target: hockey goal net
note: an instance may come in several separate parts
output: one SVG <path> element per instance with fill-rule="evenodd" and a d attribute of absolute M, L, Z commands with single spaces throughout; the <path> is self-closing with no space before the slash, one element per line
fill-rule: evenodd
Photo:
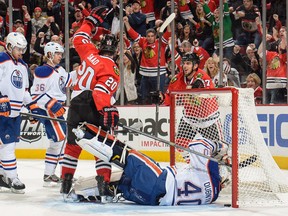
<path fill-rule="evenodd" d="M 221 140 L 230 145 L 228 154 L 232 155 L 232 183 L 229 187 L 225 189 L 231 196 L 231 201 L 232 207 L 267 206 L 287 205 L 288 197 L 288 182 L 284 175 L 275 162 L 268 148 L 267 147 L 259 126 L 254 100 L 253 89 L 222 88 L 224 89 L 197 89 L 173 92 L 171 94 L 170 121 L 170 140 L 178 145 L 186 147 L 193 138 L 199 134 L 211 140 Z M 170 147 L 170 158 L 171 164 L 180 167 L 186 163 L 181 149 Z"/>

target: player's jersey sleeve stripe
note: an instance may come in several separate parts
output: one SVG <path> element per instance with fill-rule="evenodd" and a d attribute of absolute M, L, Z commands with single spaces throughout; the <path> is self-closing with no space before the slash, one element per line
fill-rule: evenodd
<path fill-rule="evenodd" d="M 100 84 L 96 84 L 95 88 L 93 89 L 96 90 L 109 94 L 110 94 L 110 91 L 102 85 Z"/>
<path fill-rule="evenodd" d="M 90 40 L 90 37 L 87 33 L 83 32 L 79 32 L 75 34 L 73 38 L 73 40 L 77 37 L 81 36 L 85 38 Z"/>

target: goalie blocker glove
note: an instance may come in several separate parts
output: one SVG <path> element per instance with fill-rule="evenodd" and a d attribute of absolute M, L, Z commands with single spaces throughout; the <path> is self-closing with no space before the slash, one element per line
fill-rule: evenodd
<path fill-rule="evenodd" d="M 97 7 L 96 7 L 89 13 L 91 14 L 84 19 L 89 22 L 95 27 L 99 26 L 103 22 L 106 17 L 108 11 L 108 7 L 102 5 Z"/>
<path fill-rule="evenodd" d="M 100 116 L 100 121 L 103 126 L 109 127 L 113 127 L 112 128 L 117 126 L 119 119 L 119 115 L 117 107 L 113 106 L 109 107 L 105 107 L 98 113 L 102 114 Z"/>
<path fill-rule="evenodd" d="M 7 95 L 5 95 L 3 96 L 0 91 L 0 116 L 8 117 L 11 113 L 11 110 L 10 101 Z"/>

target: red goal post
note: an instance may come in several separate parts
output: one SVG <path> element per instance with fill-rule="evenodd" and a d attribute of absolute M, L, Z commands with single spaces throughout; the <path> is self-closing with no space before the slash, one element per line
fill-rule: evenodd
<path fill-rule="evenodd" d="M 228 153 L 232 156 L 232 186 L 230 189 L 232 207 L 259 206 L 263 206 L 288 205 L 288 185 L 287 180 L 275 162 L 264 140 L 257 117 L 256 109 L 254 101 L 254 93 L 253 89 L 222 88 L 216 89 L 191 89 L 171 92 L 170 119 L 170 141 L 182 146 L 186 147 L 196 134 L 200 134 L 206 138 L 213 140 L 220 140 L 229 144 L 230 146 Z M 170 164 L 180 167 L 186 163 L 180 150 L 170 146 Z"/>

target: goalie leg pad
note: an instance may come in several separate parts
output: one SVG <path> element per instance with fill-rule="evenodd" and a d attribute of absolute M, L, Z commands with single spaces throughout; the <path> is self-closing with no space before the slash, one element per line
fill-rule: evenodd
<path fill-rule="evenodd" d="M 106 162 L 109 162 L 113 154 L 113 152 L 112 148 L 101 142 L 97 140 L 97 137 L 95 137 L 91 139 L 84 139 L 76 140 L 76 143 L 83 149 L 102 160 Z"/>

